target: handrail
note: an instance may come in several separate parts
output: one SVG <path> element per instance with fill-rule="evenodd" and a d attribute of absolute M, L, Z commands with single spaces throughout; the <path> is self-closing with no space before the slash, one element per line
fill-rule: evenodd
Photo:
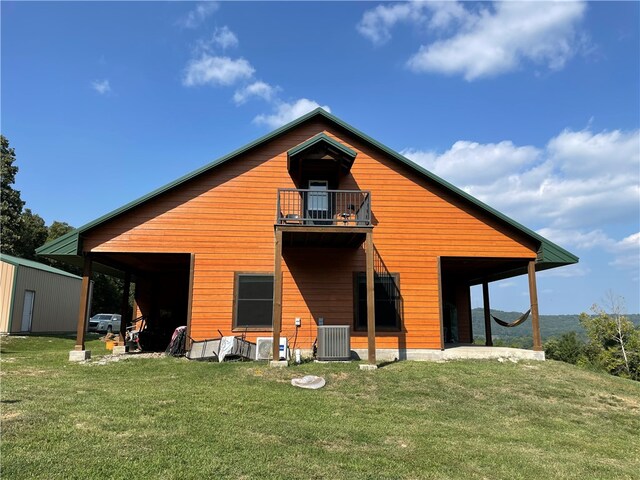
<path fill-rule="evenodd" d="M 278 190 L 277 202 L 276 224 L 281 225 L 354 226 L 371 226 L 371 196 L 369 191 L 357 190 L 329 190 L 282 188 Z"/>

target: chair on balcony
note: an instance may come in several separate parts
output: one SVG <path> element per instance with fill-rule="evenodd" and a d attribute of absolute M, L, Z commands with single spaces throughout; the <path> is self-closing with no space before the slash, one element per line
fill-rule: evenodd
<path fill-rule="evenodd" d="M 283 216 L 281 212 L 281 218 L 285 218 L 284 219 L 283 223 L 289 225 L 298 225 L 302 224 L 302 220 L 300 219 L 300 215 L 296 214 L 287 214 Z"/>

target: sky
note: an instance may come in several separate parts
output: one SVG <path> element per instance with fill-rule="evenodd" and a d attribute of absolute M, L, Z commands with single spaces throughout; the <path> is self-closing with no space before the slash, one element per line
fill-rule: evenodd
<path fill-rule="evenodd" d="M 483 3 L 467 2 L 19 2 L 1 1 L 1 130 L 15 149 L 19 171 L 15 185 L 29 208 L 50 223 L 57 219 L 78 227 L 242 146 L 318 106 L 579 256 L 579 264 L 537 274 L 541 314 L 576 314 L 604 301 L 609 291 L 624 300 L 628 314 L 640 311 L 640 2 Z M 491 284 L 492 308 L 523 312 L 529 305 L 526 277 Z M 472 304 L 482 305 L 481 292 L 472 289 Z"/>

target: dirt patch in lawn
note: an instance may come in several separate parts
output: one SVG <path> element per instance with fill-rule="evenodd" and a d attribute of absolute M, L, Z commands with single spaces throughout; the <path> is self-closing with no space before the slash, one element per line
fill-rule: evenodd
<path fill-rule="evenodd" d="M 112 363 L 116 363 L 122 361 L 134 359 L 164 358 L 167 356 L 162 352 L 151 352 L 149 353 L 116 354 L 111 354 L 89 359 L 79 362 L 79 364 L 92 366 L 97 365 L 106 365 Z"/>

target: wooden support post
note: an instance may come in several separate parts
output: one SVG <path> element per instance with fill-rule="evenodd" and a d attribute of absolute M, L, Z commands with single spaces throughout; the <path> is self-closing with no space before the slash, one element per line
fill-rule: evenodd
<path fill-rule="evenodd" d="M 195 259 L 196 255 L 193 252 L 190 256 L 190 268 L 189 273 L 188 296 L 187 310 L 186 327 L 187 327 L 186 331 L 187 337 L 185 345 L 187 350 L 191 348 L 191 336 L 192 314 L 193 295 L 194 283 L 194 279 Z"/>
<path fill-rule="evenodd" d="M 531 260 L 528 265 L 528 271 L 529 289 L 531 305 L 532 324 L 533 334 L 533 351 L 541 351 L 543 350 L 540 331 L 539 320 L 539 315 L 537 294 L 537 290 L 535 270 L 535 261 Z"/>
<path fill-rule="evenodd" d="M 273 313 L 273 355 L 272 357 L 273 361 L 280 361 L 279 350 L 280 337 L 282 318 L 282 235 L 282 231 L 276 228 L 275 233 L 274 271 Z"/>
<path fill-rule="evenodd" d="M 482 285 L 483 289 L 483 302 L 484 310 L 485 332 L 485 336 L 486 340 L 485 345 L 488 346 L 493 346 L 492 338 L 491 325 L 490 303 L 489 296 L 489 288 L 488 284 L 485 280 Z"/>
<path fill-rule="evenodd" d="M 376 365 L 375 310 L 375 306 L 374 251 L 372 232 L 368 231 L 366 235 L 366 279 L 367 301 L 367 322 L 368 344 L 368 363 L 372 365 Z"/>
<path fill-rule="evenodd" d="M 124 282 L 121 303 L 121 322 L 119 336 L 119 342 L 124 345 L 126 334 L 127 323 L 129 303 L 130 288 L 131 280 L 131 276 L 130 272 L 125 272 Z"/>
<path fill-rule="evenodd" d="M 130 319 L 133 325 L 133 321 L 137 319 L 138 315 L 137 316 L 138 309 L 138 305 L 136 297 L 136 292 L 137 288 L 134 290 L 134 294 L 132 310 L 132 314 Z M 136 282 L 136 287 L 137 287 L 137 283 Z"/>
<path fill-rule="evenodd" d="M 92 258 L 87 254 L 84 258 L 83 273 L 81 288 L 77 327 L 76 343 L 74 349 L 77 351 L 85 351 L 85 334 L 87 325 L 86 324 L 90 306 L 89 304 L 90 300 L 91 281 L 92 271 Z"/>
<path fill-rule="evenodd" d="M 438 288 L 438 304 L 440 324 L 440 346 L 442 351 L 446 350 L 445 349 L 445 341 L 444 322 L 443 293 L 442 270 L 442 262 L 440 257 L 437 258 L 437 266 Z"/>

